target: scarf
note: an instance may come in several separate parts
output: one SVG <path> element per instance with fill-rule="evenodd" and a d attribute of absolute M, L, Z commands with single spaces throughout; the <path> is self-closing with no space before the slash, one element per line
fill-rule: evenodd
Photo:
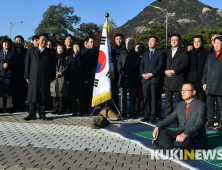
<path fill-rule="evenodd" d="M 76 58 L 79 68 L 81 66 L 81 62 L 80 58 L 82 55 L 82 53 L 78 54 L 75 54 L 74 52 L 73 57 Z M 75 62 L 73 62 L 71 68 L 69 69 L 74 70 L 75 68 Z"/>
<path fill-rule="evenodd" d="M 63 60 L 65 55 L 64 53 L 60 54 L 57 53 L 56 56 L 57 62 L 59 59 L 59 65 L 62 65 L 63 64 Z"/>
<path fill-rule="evenodd" d="M 192 49 L 191 56 L 191 68 L 194 73 L 197 72 L 198 68 L 198 55 L 202 52 L 200 51 L 204 50 L 204 46 L 202 45 L 199 49 L 195 49 L 195 47 L 193 51 Z"/>

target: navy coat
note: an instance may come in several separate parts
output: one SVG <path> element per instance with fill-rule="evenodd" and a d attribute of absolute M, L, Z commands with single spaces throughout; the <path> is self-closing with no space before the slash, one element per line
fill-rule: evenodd
<path fill-rule="evenodd" d="M 4 60 L 3 49 L 0 49 L 0 95 L 1 97 L 6 96 L 15 96 L 16 94 L 16 80 L 17 58 L 16 54 L 13 49 L 8 50 L 7 54 Z M 3 65 L 4 63 L 8 63 L 8 69 L 3 69 Z"/>
<path fill-rule="evenodd" d="M 221 77 L 222 71 L 222 54 L 221 54 L 216 58 L 215 52 L 211 52 L 213 53 L 209 54 L 207 60 L 205 64 L 202 81 L 202 84 L 206 84 L 207 85 L 207 89 L 206 94 L 211 95 L 209 94 L 213 95 L 222 96 L 222 75 Z"/>
<path fill-rule="evenodd" d="M 76 91 L 82 91 L 86 90 L 86 88 L 85 81 L 89 81 L 89 62 L 87 60 L 87 56 L 83 55 L 84 56 L 80 56 L 81 66 L 78 66 L 78 63 L 76 58 L 72 56 L 70 56 L 68 60 L 67 73 L 65 79 L 65 81 L 69 81 L 69 90 Z"/>
<path fill-rule="evenodd" d="M 140 60 L 140 58 L 139 53 L 137 53 L 133 48 L 128 54 L 127 50 L 122 51 L 118 60 L 117 66 L 118 70 L 120 72 L 123 71 L 125 75 L 128 75 L 128 77 L 125 77 L 123 76 L 119 73 L 119 78 L 118 86 L 122 88 L 137 88 L 138 84 L 138 68 Z"/>
<path fill-rule="evenodd" d="M 161 80 L 162 73 L 164 69 L 164 55 L 163 51 L 156 49 L 154 53 L 151 58 L 151 60 L 149 63 L 149 57 L 150 51 L 147 51 L 143 53 L 140 65 L 140 70 L 141 82 L 144 83 L 148 81 L 150 81 L 150 83 L 161 83 L 162 78 Z M 153 77 L 151 79 L 147 80 L 141 75 L 148 73 L 152 73 L 153 75 Z"/>
<path fill-rule="evenodd" d="M 50 80 L 55 80 L 56 74 L 56 58 L 53 54 L 53 53 L 50 49 L 46 48 L 40 53 L 39 47 L 37 46 L 32 48 L 28 50 L 25 61 L 25 73 L 24 77 L 25 79 L 29 79 L 28 92 L 27 98 L 28 102 L 45 104 L 49 101 L 50 95 Z"/>

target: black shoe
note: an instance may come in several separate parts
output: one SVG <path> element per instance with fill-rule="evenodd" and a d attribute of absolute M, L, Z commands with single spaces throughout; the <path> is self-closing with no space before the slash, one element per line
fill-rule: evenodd
<path fill-rule="evenodd" d="M 127 116 L 131 119 L 135 119 L 135 117 L 136 116 L 132 115 Z"/>
<path fill-rule="evenodd" d="M 50 114 L 57 114 L 57 111 L 54 111 Z"/>
<path fill-rule="evenodd" d="M 73 117 L 77 115 L 78 114 L 74 114 L 74 112 L 72 115 Z"/>
<path fill-rule="evenodd" d="M 36 119 L 36 117 L 28 116 L 23 119 L 26 120 L 29 121 L 27 120 L 32 120 Z"/>
<path fill-rule="evenodd" d="M 156 119 L 150 119 L 149 123 L 155 123 L 156 121 Z"/>
<path fill-rule="evenodd" d="M 39 116 L 39 119 L 45 120 L 45 121 L 49 120 L 44 114 L 43 116 Z"/>
<path fill-rule="evenodd" d="M 146 122 L 148 122 L 150 119 L 146 117 L 145 117 L 141 119 L 141 121 Z"/>
<path fill-rule="evenodd" d="M 0 108 L 0 113 L 4 113 L 4 108 Z"/>
<path fill-rule="evenodd" d="M 6 108 L 6 113 L 12 113 L 12 108 Z"/>
<path fill-rule="evenodd" d="M 127 114 L 124 113 L 120 115 L 123 117 L 127 117 Z"/>
<path fill-rule="evenodd" d="M 152 142 L 152 143 L 154 146 L 160 148 L 158 147 L 162 147 L 162 146 L 158 139 L 154 139 Z"/>
<path fill-rule="evenodd" d="M 136 113 L 134 114 L 139 115 L 141 114 L 141 110 L 136 110 Z"/>
<path fill-rule="evenodd" d="M 64 113 L 62 111 L 57 111 L 59 112 L 56 114 L 61 115 Z"/>
<path fill-rule="evenodd" d="M 85 107 L 83 113 L 89 113 L 89 108 L 87 107 Z"/>
<path fill-rule="evenodd" d="M 79 117 L 83 117 L 83 114 L 79 114 Z"/>

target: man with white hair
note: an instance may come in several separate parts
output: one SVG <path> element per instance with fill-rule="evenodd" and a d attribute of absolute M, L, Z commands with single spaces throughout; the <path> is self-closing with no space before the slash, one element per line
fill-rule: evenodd
<path fill-rule="evenodd" d="M 211 52 L 214 52 L 215 51 L 214 46 L 214 42 L 215 38 L 220 37 L 222 36 L 219 34 L 215 34 L 211 37 L 211 41 L 212 47 Z"/>
<path fill-rule="evenodd" d="M 121 113 L 123 117 L 127 117 L 127 90 L 129 93 L 130 106 L 129 113 L 129 118 L 134 118 L 135 110 L 136 98 L 136 94 L 138 83 L 138 72 L 137 72 L 139 61 L 139 53 L 135 52 L 135 42 L 133 38 L 127 38 L 125 42 L 126 46 L 126 50 L 122 51 L 119 57 L 118 61 L 117 66 L 119 73 L 119 79 L 118 86 L 120 87 L 121 93 Z"/>

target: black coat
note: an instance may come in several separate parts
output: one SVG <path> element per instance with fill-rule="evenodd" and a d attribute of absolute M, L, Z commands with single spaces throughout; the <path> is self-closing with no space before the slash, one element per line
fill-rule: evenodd
<path fill-rule="evenodd" d="M 140 60 L 140 58 L 139 53 L 135 52 L 135 50 L 134 49 L 129 52 L 126 50 L 122 51 L 119 57 L 118 61 L 117 66 L 119 73 L 119 79 L 118 86 L 122 88 L 137 88 L 138 84 L 138 68 Z M 125 77 L 120 74 L 121 71 L 123 71 L 125 75 L 128 75 L 128 77 Z"/>
<path fill-rule="evenodd" d="M 16 94 L 16 86 L 17 78 L 16 80 L 17 62 L 17 58 L 16 54 L 13 49 L 9 50 L 8 51 L 6 56 L 4 60 L 4 58 L 3 49 L 0 49 L 0 97 L 7 96 L 15 96 Z M 4 63 L 8 63 L 8 69 L 3 69 L 3 65 Z"/>
<path fill-rule="evenodd" d="M 90 81 L 88 80 L 89 74 L 89 70 L 88 72 L 89 66 L 89 62 L 87 61 L 87 57 L 84 55 L 80 57 L 81 66 L 78 66 L 78 63 L 76 58 L 72 56 L 70 56 L 68 62 L 67 73 L 65 79 L 67 81 L 69 81 L 69 87 L 68 85 L 69 90 L 78 91 L 82 91 L 86 90 L 86 89 L 85 81 Z"/>
<path fill-rule="evenodd" d="M 203 49 L 200 53 L 198 57 L 197 71 L 195 72 L 193 71 L 191 65 L 192 67 L 191 57 L 190 55 L 189 60 L 188 75 L 187 80 L 189 80 L 195 82 L 197 86 L 197 90 L 203 91 L 203 89 L 202 78 L 205 64 L 208 56 L 210 52 L 209 50 L 205 49 Z M 190 54 L 194 53 L 194 50 L 193 50 L 189 52 L 191 53 Z"/>
<path fill-rule="evenodd" d="M 94 84 L 94 80 L 97 66 L 99 51 L 98 49 L 94 48 L 93 52 L 89 49 L 84 53 L 84 57 L 85 56 L 88 63 L 89 69 L 88 67 L 89 82 L 89 86 L 93 86 Z"/>
<path fill-rule="evenodd" d="M 111 82 L 112 86 L 117 86 L 119 78 L 119 72 L 117 67 L 117 63 L 121 52 L 125 50 L 126 48 L 125 44 L 124 42 L 120 48 L 117 48 L 119 47 L 115 44 L 114 46 L 111 50 L 111 60 L 113 64 L 114 68 L 114 78 Z"/>
<path fill-rule="evenodd" d="M 39 48 L 38 46 L 32 48 L 28 50 L 26 57 L 25 69 L 25 73 L 24 78 L 29 80 L 28 94 L 27 97 L 28 102 L 39 103 L 43 103 L 43 104 L 48 102 L 50 95 L 50 80 L 55 80 L 56 74 L 56 58 L 53 54 L 51 50 L 47 48 L 44 49 L 44 51 L 40 53 Z"/>
<path fill-rule="evenodd" d="M 17 88 L 21 90 L 24 95 L 27 95 L 27 89 L 28 85 L 25 79 L 24 80 L 25 66 L 25 58 L 27 51 L 27 49 L 23 47 L 21 48 L 19 54 L 17 48 L 14 48 L 14 50 L 17 55 L 17 59 L 18 61 L 16 73 L 17 82 L 20 82 L 18 83 L 17 84 Z"/>
<path fill-rule="evenodd" d="M 183 81 L 185 81 L 186 73 L 188 65 L 188 60 L 189 56 L 185 48 L 179 47 L 173 59 L 172 56 L 172 51 L 170 47 L 166 52 L 167 53 L 166 70 L 174 70 L 175 72 L 175 73 L 172 77 L 168 77 L 166 74 L 164 77 L 164 90 L 173 91 L 177 91 L 181 90 Z"/>
<path fill-rule="evenodd" d="M 149 81 L 151 83 L 161 83 L 162 74 L 164 67 L 164 55 L 163 51 L 156 49 L 154 53 L 151 58 L 151 60 L 149 63 L 149 57 L 150 51 L 147 51 L 143 53 L 140 65 L 140 70 L 141 82 L 145 83 L 145 82 Z M 147 80 L 141 75 L 148 73 L 152 73 L 153 75 L 153 77 L 151 79 Z"/>
<path fill-rule="evenodd" d="M 221 77 L 222 71 L 222 54 L 221 54 L 216 58 L 215 52 L 211 52 L 213 53 L 209 54 L 204 68 L 203 76 L 202 80 L 202 84 L 206 84 L 207 85 L 207 89 L 206 94 L 216 95 L 218 96 L 222 96 L 222 75 Z"/>

